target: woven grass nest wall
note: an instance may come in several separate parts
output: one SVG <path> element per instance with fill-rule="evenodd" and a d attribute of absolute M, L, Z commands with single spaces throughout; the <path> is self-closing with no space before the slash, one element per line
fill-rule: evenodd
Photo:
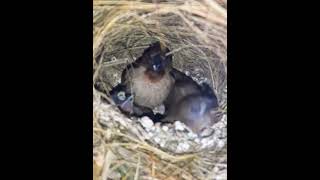
<path fill-rule="evenodd" d="M 227 0 L 178 0 L 154 1 L 150 0 L 130 1 L 93 0 L 93 11 L 93 81 L 95 85 L 93 89 L 93 165 L 94 169 L 93 178 L 97 180 L 117 179 L 227 179 L 227 80 Z M 218 97 L 220 110 L 220 120 L 199 136 L 193 133 L 182 123 L 178 121 L 173 124 L 163 125 L 159 123 L 154 124 L 149 118 L 129 118 L 122 114 L 111 101 L 102 101 L 101 98 L 110 99 L 107 92 L 120 82 L 121 73 L 127 64 L 133 62 L 152 42 L 160 41 L 168 47 L 173 57 L 173 66 L 187 74 L 199 83 L 206 82 L 211 85 Z"/>

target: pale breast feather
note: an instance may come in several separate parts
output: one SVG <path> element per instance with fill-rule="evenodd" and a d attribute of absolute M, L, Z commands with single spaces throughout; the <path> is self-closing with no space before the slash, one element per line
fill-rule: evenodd
<path fill-rule="evenodd" d="M 171 89 L 173 83 L 173 79 L 169 76 L 165 75 L 162 79 L 157 82 L 153 82 L 149 81 L 143 76 L 135 76 L 135 77 L 132 82 L 132 89 L 135 94 L 135 98 L 134 100 L 136 104 L 147 107 L 152 108 L 153 108 L 162 104 L 163 102 L 167 97 Z"/>

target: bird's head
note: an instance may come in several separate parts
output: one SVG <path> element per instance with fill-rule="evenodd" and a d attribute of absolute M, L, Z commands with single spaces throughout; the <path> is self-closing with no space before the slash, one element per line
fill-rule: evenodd
<path fill-rule="evenodd" d="M 125 86 L 120 84 L 116 86 L 109 92 L 111 96 L 111 97 L 116 105 L 123 111 L 130 114 L 133 113 L 133 95 L 125 92 Z"/>
<path fill-rule="evenodd" d="M 148 70 L 150 70 L 157 73 L 161 72 L 168 68 L 171 68 L 172 66 L 172 55 L 168 55 L 169 51 L 170 52 L 168 48 L 163 45 L 159 42 L 157 42 L 155 43 L 150 45 L 144 52 L 142 56 L 145 60 L 143 61 L 146 63 L 144 63 Z"/>

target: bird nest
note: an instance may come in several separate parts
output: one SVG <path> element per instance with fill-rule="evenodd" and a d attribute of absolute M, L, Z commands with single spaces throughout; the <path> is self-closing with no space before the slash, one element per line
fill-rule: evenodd
<path fill-rule="evenodd" d="M 93 164 L 94 170 L 93 179 L 220 179 L 226 179 L 227 163 L 227 69 L 227 2 L 223 0 L 177 0 L 155 1 L 149 0 L 131 1 L 93 0 L 93 7 L 93 81 L 95 85 L 93 89 Z M 127 64 L 132 62 L 141 55 L 148 46 L 156 41 L 160 41 L 169 48 L 173 58 L 173 66 L 194 79 L 197 83 L 206 82 L 211 86 L 217 95 L 220 109 L 220 120 L 206 131 L 199 135 L 194 134 L 188 127 L 178 121 L 173 124 L 154 124 L 148 117 L 136 118 L 129 118 L 120 112 L 112 102 L 102 101 L 101 98 L 110 99 L 108 93 L 112 88 L 120 82 L 121 73 Z"/>

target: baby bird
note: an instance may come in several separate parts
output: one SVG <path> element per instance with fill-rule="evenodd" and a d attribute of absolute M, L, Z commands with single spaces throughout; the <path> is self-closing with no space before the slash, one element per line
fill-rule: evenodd
<path fill-rule="evenodd" d="M 167 117 L 162 121 L 167 122 L 181 121 L 186 125 L 195 133 L 200 134 L 204 128 L 213 125 L 216 121 L 216 113 L 218 109 L 218 105 L 217 98 L 212 89 L 206 84 L 199 85 L 189 77 L 183 73 L 177 70 L 173 70 L 172 73 L 173 76 L 176 80 L 175 84 L 166 101 L 165 102 L 165 106 L 167 109 Z"/>
<path fill-rule="evenodd" d="M 175 111 L 175 107 L 179 101 L 183 98 L 189 95 L 200 92 L 201 88 L 192 78 L 186 75 L 182 72 L 174 68 L 170 71 L 170 75 L 174 78 L 175 82 L 173 87 L 170 92 L 167 98 L 164 102 L 165 110 L 166 108 L 165 114 L 172 114 L 172 111 Z"/>
<path fill-rule="evenodd" d="M 134 114 L 133 103 L 133 97 L 130 93 L 126 93 L 125 90 L 125 86 L 121 84 L 119 84 L 113 88 L 109 93 L 111 97 L 114 102 L 124 114 L 129 115 L 130 115 Z"/>
<path fill-rule="evenodd" d="M 165 56 L 169 51 L 169 49 L 161 45 L 160 42 L 156 42 L 144 51 L 141 57 L 140 57 L 133 63 L 128 65 L 126 69 L 122 72 L 121 82 L 125 87 L 125 93 L 131 93 L 134 97 L 134 104 L 137 106 L 152 109 L 162 104 L 167 97 L 174 84 L 174 79 L 169 73 L 172 68 L 172 55 Z"/>

